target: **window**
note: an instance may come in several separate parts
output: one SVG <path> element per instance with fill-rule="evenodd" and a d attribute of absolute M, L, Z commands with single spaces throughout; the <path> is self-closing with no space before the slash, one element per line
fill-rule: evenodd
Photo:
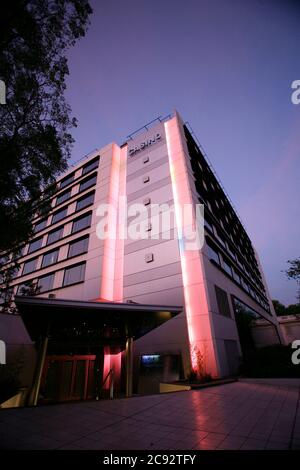
<path fill-rule="evenodd" d="M 90 227 L 91 221 L 91 213 L 88 213 L 79 218 L 78 218 L 73 221 L 72 232 L 73 233 L 75 233 L 86 228 Z"/>
<path fill-rule="evenodd" d="M 94 185 L 95 185 L 97 179 L 97 175 L 96 174 L 92 176 L 88 178 L 87 178 L 83 181 L 80 184 L 79 188 L 79 192 L 81 192 L 89 188 Z"/>
<path fill-rule="evenodd" d="M 63 235 L 63 226 L 62 226 L 58 228 L 57 229 L 50 232 L 49 232 L 47 240 L 47 245 L 49 245 L 61 239 Z"/>
<path fill-rule="evenodd" d="M 213 226 L 207 218 L 205 218 L 204 221 L 204 226 L 209 229 L 212 233 L 214 233 L 213 230 Z"/>
<path fill-rule="evenodd" d="M 220 259 L 218 251 L 213 247 L 209 244 L 208 245 L 209 251 L 209 255 L 210 259 L 214 260 L 214 261 L 220 265 Z"/>
<path fill-rule="evenodd" d="M 225 271 L 231 276 L 232 276 L 232 268 L 229 262 L 224 258 L 223 259 L 223 266 Z"/>
<path fill-rule="evenodd" d="M 87 252 L 88 248 L 89 236 L 82 238 L 74 241 L 69 244 L 68 257 L 69 258 L 75 256 L 77 256 L 83 253 Z"/>
<path fill-rule="evenodd" d="M 229 253 L 232 257 L 235 261 L 236 260 L 236 256 L 235 254 L 231 248 L 229 244 L 228 243 L 227 249 Z"/>
<path fill-rule="evenodd" d="M 34 233 L 36 233 L 44 229 L 47 225 L 47 218 L 44 219 L 40 221 L 36 224 L 35 223 L 34 229 Z"/>
<path fill-rule="evenodd" d="M 241 284 L 241 278 L 239 274 L 238 274 L 234 268 L 233 269 L 233 276 L 234 280 L 240 284 Z"/>
<path fill-rule="evenodd" d="M 80 282 L 84 280 L 85 272 L 85 267 L 86 263 L 84 262 L 70 267 L 65 269 L 64 275 L 63 286 L 67 286 L 76 283 Z"/>
<path fill-rule="evenodd" d="M 217 232 L 217 237 L 222 246 L 226 249 L 227 247 L 226 248 L 226 243 L 225 241 L 219 232 L 218 230 Z"/>
<path fill-rule="evenodd" d="M 208 190 L 207 186 L 204 180 L 202 182 L 203 186 L 206 191 Z"/>
<path fill-rule="evenodd" d="M 25 262 L 23 266 L 23 268 L 22 275 L 24 275 L 32 272 L 36 270 L 36 269 L 38 258 L 34 258 L 30 260 Z"/>
<path fill-rule="evenodd" d="M 71 189 L 68 190 L 62 193 L 57 197 L 56 201 L 56 205 L 58 205 L 69 199 L 71 196 Z"/>
<path fill-rule="evenodd" d="M 83 209 L 91 204 L 93 204 L 94 200 L 94 196 L 95 194 L 96 193 L 92 192 L 81 198 L 77 200 L 76 207 L 76 211 L 82 210 Z"/>
<path fill-rule="evenodd" d="M 41 237 L 36 239 L 31 242 L 30 242 L 29 246 L 28 253 L 31 253 L 37 250 L 42 247 L 43 237 Z"/>
<path fill-rule="evenodd" d="M 45 267 L 53 264 L 57 262 L 58 257 L 59 249 L 56 249 L 44 254 L 42 262 L 42 267 Z"/>
<path fill-rule="evenodd" d="M 231 318 L 230 308 L 229 305 L 227 293 L 222 289 L 215 285 L 216 301 L 217 299 L 218 309 L 219 313 L 224 316 Z"/>
<path fill-rule="evenodd" d="M 24 283 L 18 285 L 17 288 L 16 294 L 19 295 L 27 295 L 25 296 L 31 295 L 35 295 L 37 292 L 37 283 L 33 281 L 28 281 Z"/>
<path fill-rule="evenodd" d="M 61 181 L 60 185 L 60 189 L 64 188 L 65 187 L 71 183 L 72 181 L 73 183 L 74 177 L 74 173 L 71 174 L 67 176 L 63 179 Z"/>
<path fill-rule="evenodd" d="M 68 207 L 66 207 L 54 213 L 52 217 L 52 224 L 53 224 L 61 220 L 67 216 L 67 211 Z"/>
<path fill-rule="evenodd" d="M 82 173 L 82 175 L 84 175 L 97 168 L 98 168 L 99 164 L 99 156 L 97 156 L 97 157 L 89 162 L 83 166 Z"/>
<path fill-rule="evenodd" d="M 52 289 L 53 288 L 54 280 L 54 273 L 38 278 L 38 292 L 41 293 Z"/>

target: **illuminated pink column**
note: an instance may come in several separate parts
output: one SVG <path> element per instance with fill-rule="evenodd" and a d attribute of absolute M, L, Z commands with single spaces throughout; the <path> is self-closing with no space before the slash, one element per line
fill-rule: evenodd
<path fill-rule="evenodd" d="M 205 282 L 203 274 L 203 265 L 200 250 L 188 250 L 180 238 L 182 232 L 189 229 L 190 225 L 190 221 L 186 222 L 182 217 L 182 209 L 185 204 L 193 204 L 192 196 L 187 171 L 185 149 L 187 152 L 185 141 L 180 129 L 179 118 L 177 114 L 176 116 L 164 124 L 165 128 L 172 186 L 174 202 L 176 223 L 178 234 L 185 303 L 185 308 L 190 346 L 190 352 L 192 368 L 200 375 L 208 373 L 214 376 L 218 376 L 218 368 L 212 329 L 213 327 L 209 312 L 208 299 Z M 196 225 L 194 213 L 192 223 Z M 203 363 L 199 360 L 203 357 Z"/>
<path fill-rule="evenodd" d="M 125 210 L 126 182 L 126 170 L 127 146 L 121 148 L 113 143 L 112 163 L 111 167 L 109 193 L 108 200 L 109 207 L 107 217 L 107 235 L 104 241 L 103 263 L 102 270 L 100 298 L 113 301 L 122 301 L 123 297 L 123 273 L 124 251 Z"/>

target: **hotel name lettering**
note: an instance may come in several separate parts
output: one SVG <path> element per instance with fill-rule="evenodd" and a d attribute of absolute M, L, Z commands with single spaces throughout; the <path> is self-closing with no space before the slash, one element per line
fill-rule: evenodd
<path fill-rule="evenodd" d="M 133 148 L 129 149 L 129 156 L 131 156 L 135 154 L 140 151 L 141 151 L 150 146 L 161 140 L 162 137 L 160 133 L 157 133 L 154 137 L 143 142 L 139 145 Z"/>

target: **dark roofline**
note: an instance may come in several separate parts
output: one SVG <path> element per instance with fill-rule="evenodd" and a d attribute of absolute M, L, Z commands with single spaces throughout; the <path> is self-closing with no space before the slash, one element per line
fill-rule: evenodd
<path fill-rule="evenodd" d="M 53 307 L 58 307 L 86 309 L 107 310 L 130 311 L 155 311 L 153 312 L 164 311 L 179 313 L 183 311 L 183 307 L 181 306 L 160 305 L 146 304 L 140 304 L 128 302 L 129 303 L 109 302 L 83 301 L 64 299 L 51 299 L 32 296 L 15 296 L 15 301 L 16 305 L 29 305 Z"/>

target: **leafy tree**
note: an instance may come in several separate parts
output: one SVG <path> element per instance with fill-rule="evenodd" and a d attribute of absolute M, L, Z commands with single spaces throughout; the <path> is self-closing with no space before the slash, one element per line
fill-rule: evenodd
<path fill-rule="evenodd" d="M 286 309 L 285 305 L 283 305 L 280 301 L 273 299 L 275 300 L 272 300 L 275 311 L 278 316 L 286 315 Z"/>
<path fill-rule="evenodd" d="M 49 208 L 48 200 L 55 177 L 67 167 L 67 160 L 70 155 L 73 139 L 70 133 L 72 127 L 76 125 L 76 120 L 70 116 L 70 108 L 64 97 L 66 85 L 65 81 L 68 71 L 66 52 L 81 37 L 85 35 L 92 10 L 87 0 L 2 0 L 0 22 L 0 79 L 6 83 L 6 104 L 0 106 L 0 251 L 10 250 L 28 239 L 32 233 L 32 213 L 46 212 Z M 50 190 L 42 191 L 50 185 Z"/>
<path fill-rule="evenodd" d="M 300 304 L 300 258 L 297 259 L 292 260 L 288 260 L 290 267 L 285 271 L 288 278 L 296 280 L 296 281 L 298 285 L 298 300 Z"/>
<path fill-rule="evenodd" d="M 300 305 L 299 303 L 297 304 L 293 304 L 289 305 L 286 309 L 286 315 L 299 315 L 300 313 Z"/>

